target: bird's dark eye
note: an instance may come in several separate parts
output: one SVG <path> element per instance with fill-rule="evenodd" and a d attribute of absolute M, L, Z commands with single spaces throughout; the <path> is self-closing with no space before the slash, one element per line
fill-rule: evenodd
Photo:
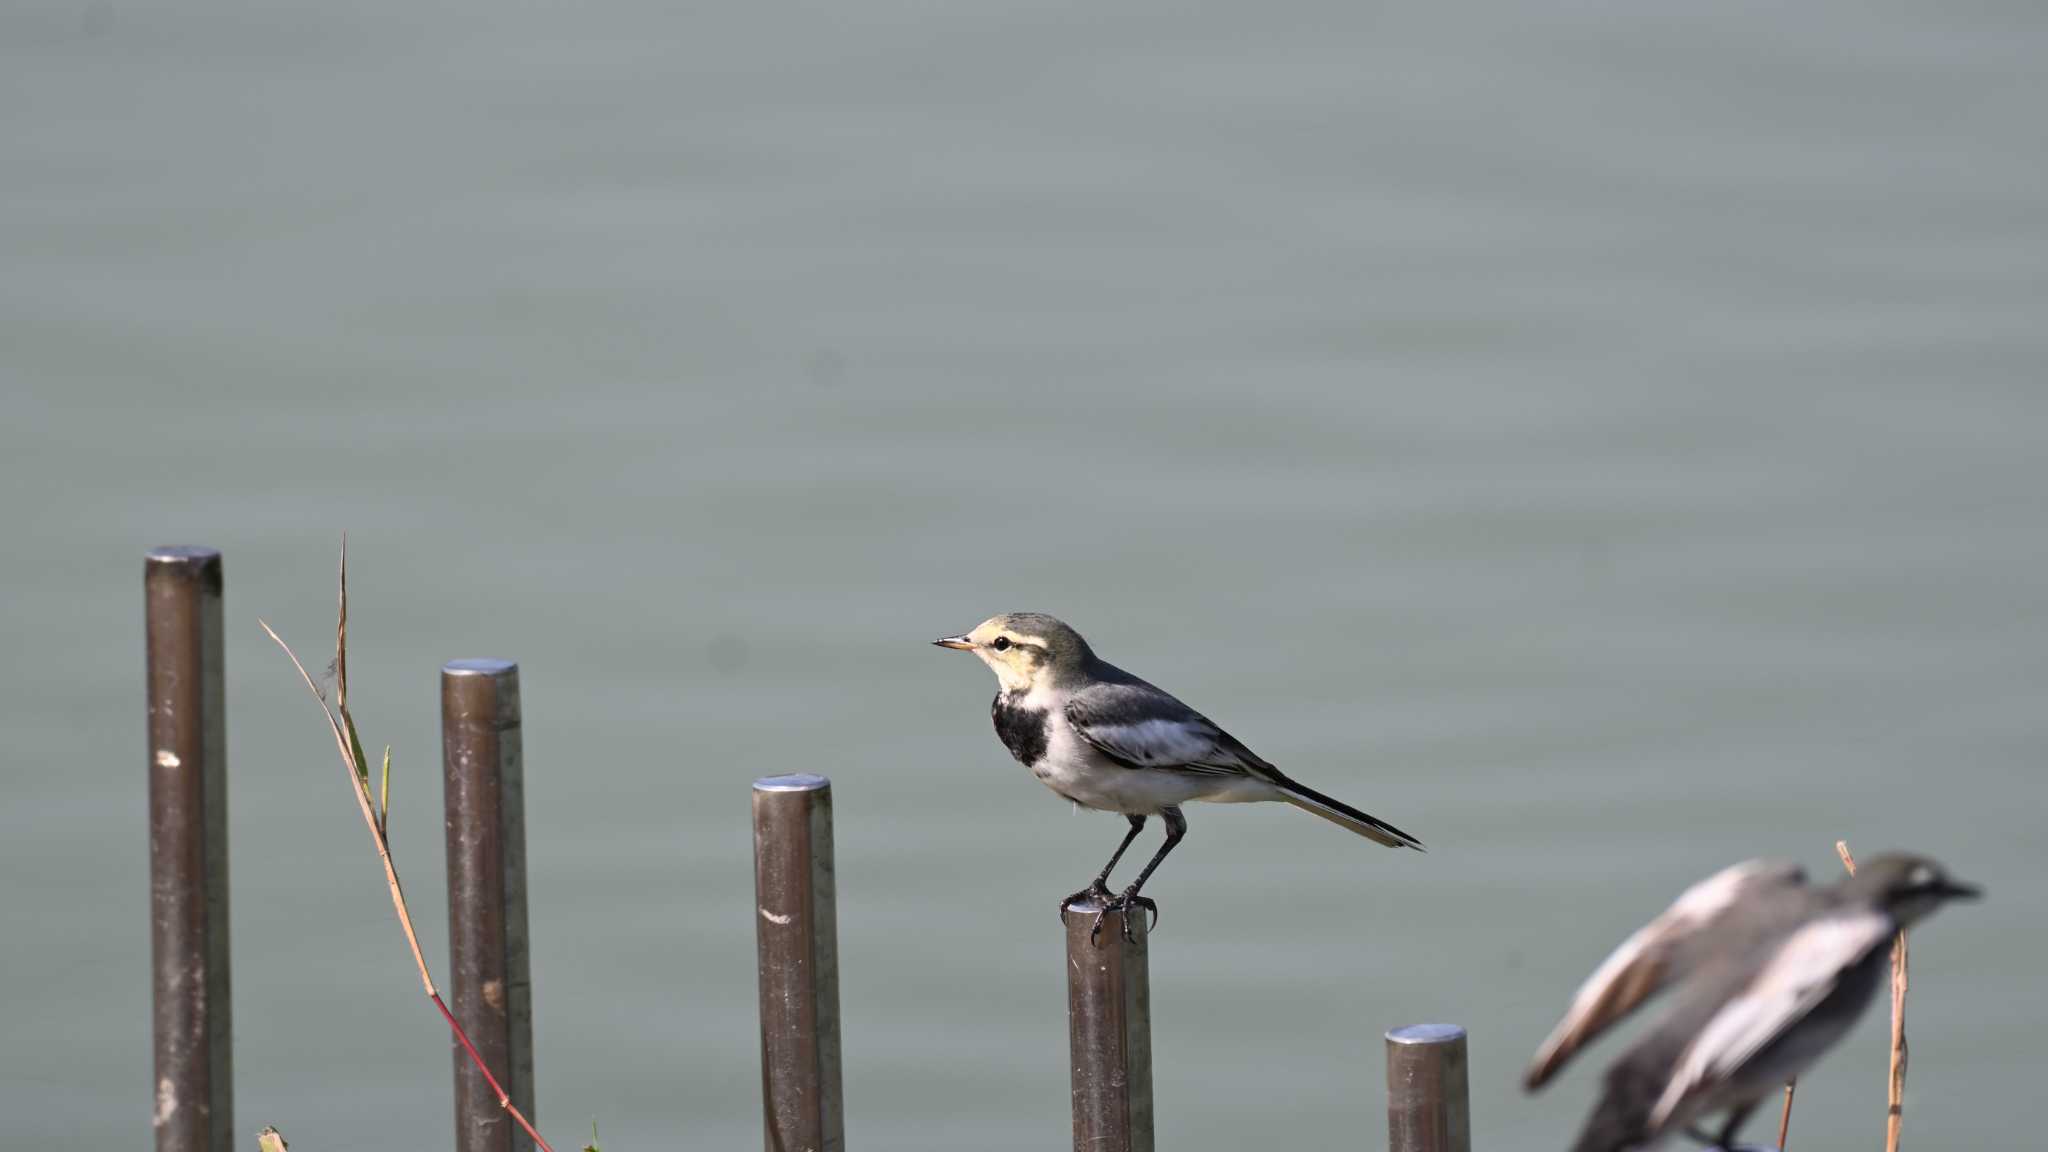
<path fill-rule="evenodd" d="M 992 642 L 991 647 L 998 651 L 1004 651 L 1011 647 L 1011 642 L 1007 637 L 999 636 Z"/>

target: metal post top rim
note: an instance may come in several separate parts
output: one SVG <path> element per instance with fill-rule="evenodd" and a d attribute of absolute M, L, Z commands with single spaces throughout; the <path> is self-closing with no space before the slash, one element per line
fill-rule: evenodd
<path fill-rule="evenodd" d="M 1386 1041 L 1393 1044 L 1416 1045 L 1441 1044 L 1465 1040 L 1467 1034 L 1464 1028 L 1458 1025 L 1439 1023 L 1425 1023 L 1392 1029 L 1385 1033 Z"/>
<path fill-rule="evenodd" d="M 1078 914 L 1093 914 L 1105 911 L 1105 902 L 1096 896 L 1084 896 L 1063 905 L 1063 912 Z M 1132 923 L 1137 923 L 1148 918 L 1142 907 L 1134 906 L 1140 914 Z M 1118 909 L 1119 915 L 1131 911 L 1131 909 Z"/>
<path fill-rule="evenodd" d="M 517 661 L 489 658 L 465 658 L 447 661 L 442 668 L 443 675 L 452 676 L 469 676 L 474 675 L 495 676 L 517 671 Z"/>
<path fill-rule="evenodd" d="M 145 557 L 149 563 L 172 564 L 201 564 L 220 561 L 222 554 L 219 549 L 207 546 L 193 545 L 174 545 L 152 548 Z"/>
<path fill-rule="evenodd" d="M 794 773 L 758 778 L 753 785 L 754 792 L 807 792 L 829 790 L 831 781 L 825 776 L 808 773 Z"/>

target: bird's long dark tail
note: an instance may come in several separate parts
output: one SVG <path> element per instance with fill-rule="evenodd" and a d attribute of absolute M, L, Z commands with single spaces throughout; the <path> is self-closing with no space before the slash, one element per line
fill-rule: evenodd
<path fill-rule="evenodd" d="M 1392 847 L 1404 847 L 1423 850 L 1421 842 L 1407 833 L 1360 810 L 1290 779 L 1284 779 L 1278 784 L 1288 802 L 1378 843 Z"/>

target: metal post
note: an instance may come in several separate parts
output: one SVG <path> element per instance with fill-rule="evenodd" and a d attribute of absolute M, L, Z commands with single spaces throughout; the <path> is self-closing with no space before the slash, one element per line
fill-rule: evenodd
<path fill-rule="evenodd" d="M 1389 1152 L 1470 1152 L 1466 1032 L 1459 1026 L 1444 1024 L 1423 1024 L 1394 1029 L 1386 1033 Z"/>
<path fill-rule="evenodd" d="M 150 551 L 145 562 L 147 720 L 150 760 L 149 779 L 154 1055 L 153 1124 L 158 1152 L 226 1152 L 233 1144 L 231 1022 L 221 553 L 210 548 L 172 547 Z"/>
<path fill-rule="evenodd" d="M 1073 1139 L 1075 1152 L 1152 1152 L 1154 1141 L 1150 1038 L 1147 915 L 1140 909 L 1129 922 L 1130 940 L 1125 937 L 1125 912 L 1113 910 L 1102 916 L 1099 932 L 1094 932 L 1098 904 L 1087 900 L 1070 905 L 1065 916 Z"/>
<path fill-rule="evenodd" d="M 839 1152 L 843 1147 L 836 913 L 831 791 L 828 779 L 807 773 L 760 778 L 752 787 L 765 1148 L 770 1152 Z"/>
<path fill-rule="evenodd" d="M 514 1103 L 530 1120 L 534 1118 L 534 1087 L 519 678 L 516 663 L 499 660 L 456 660 L 443 666 L 441 682 L 452 1011 Z M 457 1152 L 522 1152 L 533 1144 L 505 1113 L 486 1081 L 458 1045 L 454 1047 Z"/>

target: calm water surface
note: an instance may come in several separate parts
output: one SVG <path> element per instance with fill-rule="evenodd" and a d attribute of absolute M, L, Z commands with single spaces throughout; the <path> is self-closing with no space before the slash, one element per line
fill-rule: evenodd
<path fill-rule="evenodd" d="M 1391 854 L 1281 807 L 1204 809 L 1152 890 L 1165 908 L 1152 970 L 1161 1148 L 1371 1147 L 1380 1128 L 1381 1031 L 1425 1019 L 1470 1027 L 1477 1147 L 1561 1148 L 1590 1098 L 1596 1061 L 1532 1102 L 1514 1088 L 1518 1067 L 1598 956 L 1690 880 L 1763 852 L 1833 869 L 1832 843 L 1931 850 L 1992 891 L 1915 938 L 1908 1138 L 1922 1147 L 2027 1148 L 2043 1056 L 2041 848 L 2048 691 L 2048 277 L 2042 8 L 1992 4 L 1880 13 L 1860 5 L 1398 9 L 876 5 L 88 4 L 19 0 L 0 10 L 0 522 L 10 543 L 0 685 L 6 720 L 0 1095 L 12 1147 L 142 1147 L 150 1105 L 139 566 L 151 544 L 205 541 L 227 550 L 238 1128 L 277 1124 L 302 1147 L 436 1148 L 449 1138 L 447 1043 L 414 978 L 318 715 L 254 620 L 321 648 L 339 531 L 354 545 L 358 720 L 395 754 L 395 843 L 436 957 L 444 950 L 435 669 L 459 655 L 516 657 L 524 674 L 541 1121 L 565 1145 L 597 1121 L 610 1149 L 747 1147 L 758 1139 L 746 785 L 774 771 L 822 770 L 838 788 L 847 1127 L 858 1148 L 1044 1150 L 1067 1139 L 1062 974 L 1053 905 L 1113 847 L 1121 821 L 1067 810 L 1005 757 L 987 727 L 988 673 L 925 642 L 1006 609 L 1055 611 L 1303 778 L 1422 835 L 1430 854 Z M 1882 1128 L 1883 1026 L 1875 1014 L 1799 1093 L 1799 1152 L 1871 1148 Z"/>

